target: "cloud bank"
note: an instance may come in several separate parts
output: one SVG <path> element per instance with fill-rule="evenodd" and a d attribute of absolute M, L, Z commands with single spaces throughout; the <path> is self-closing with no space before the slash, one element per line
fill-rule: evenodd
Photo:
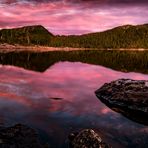
<path fill-rule="evenodd" d="M 41 0 L 43 1 L 37 0 L 2 0 L 0 3 L 0 28 L 11 28 L 24 26 L 29 25 L 35 25 L 39 24 L 44 26 L 51 32 L 55 34 L 63 34 L 67 35 L 70 34 L 82 34 L 92 32 L 96 32 L 101 31 L 115 27 L 120 25 L 129 24 L 134 24 L 132 25 L 148 23 L 148 1 L 146 0 L 88 0 Z"/>

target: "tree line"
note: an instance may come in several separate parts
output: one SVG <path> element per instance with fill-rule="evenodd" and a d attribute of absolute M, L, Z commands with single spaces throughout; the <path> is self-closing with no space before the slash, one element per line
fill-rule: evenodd
<path fill-rule="evenodd" d="M 117 27 L 113 29 L 102 32 L 97 33 L 93 33 L 82 35 L 58 36 L 60 35 L 55 36 L 42 26 L 38 25 L 39 26 L 31 26 L 14 29 L 4 29 L 0 31 L 0 43 L 18 44 L 25 45 L 38 45 L 56 47 L 64 47 L 85 48 L 96 48 L 100 49 L 101 48 L 105 49 L 126 48 L 148 48 L 148 24 L 144 24 L 146 25 L 142 25 L 134 26 L 128 25 Z"/>

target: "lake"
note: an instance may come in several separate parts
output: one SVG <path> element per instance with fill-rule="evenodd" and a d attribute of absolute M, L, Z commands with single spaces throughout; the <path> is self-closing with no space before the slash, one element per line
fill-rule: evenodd
<path fill-rule="evenodd" d="M 20 123 L 28 125 L 38 131 L 40 138 L 43 143 L 49 143 L 54 148 L 68 147 L 68 142 L 67 138 L 69 133 L 86 128 L 91 128 L 98 132 L 105 141 L 113 146 L 113 148 L 133 148 L 137 147 L 147 148 L 148 142 L 148 126 L 137 123 L 125 117 L 118 113 L 111 110 L 97 99 L 94 92 L 105 83 L 121 78 L 129 78 L 137 80 L 148 80 L 148 75 L 136 72 L 123 72 L 115 70 L 99 65 L 95 65 L 89 62 L 89 64 L 83 62 L 69 61 L 56 61 L 43 70 L 34 71 L 25 69 L 20 67 L 14 66 L 15 64 L 0 65 L 0 125 L 5 126 L 11 126 L 17 123 Z M 41 63 L 40 67 L 42 67 Z"/>

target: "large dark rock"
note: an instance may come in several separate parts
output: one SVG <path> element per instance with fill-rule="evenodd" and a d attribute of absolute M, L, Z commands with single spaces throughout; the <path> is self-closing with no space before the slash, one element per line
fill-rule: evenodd
<path fill-rule="evenodd" d="M 12 127 L 4 128 L 0 129 L 0 148 L 43 148 L 40 143 L 37 135 L 36 131 L 33 129 L 21 124 L 18 124 Z"/>
<path fill-rule="evenodd" d="M 72 148 L 110 148 L 112 147 L 102 141 L 101 137 L 95 132 L 91 129 L 86 129 L 84 130 L 83 130 L 78 133 L 72 133 L 69 135 L 70 145 L 69 147 Z"/>
<path fill-rule="evenodd" d="M 133 120 L 147 125 L 148 123 L 148 81 L 144 80 L 138 80 L 140 81 L 128 79 L 118 79 L 120 80 L 113 81 L 110 83 L 106 83 L 99 89 L 95 92 L 97 97 L 104 103 L 109 107 L 116 111 L 121 113 L 127 117 Z"/>

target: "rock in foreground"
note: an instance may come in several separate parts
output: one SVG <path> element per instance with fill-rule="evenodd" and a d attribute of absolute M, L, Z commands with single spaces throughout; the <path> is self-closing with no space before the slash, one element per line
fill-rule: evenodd
<path fill-rule="evenodd" d="M 0 130 L 0 148 L 43 148 L 40 143 L 38 139 L 38 137 L 34 129 L 32 129 L 26 126 L 21 124 L 18 124 L 12 127 L 4 128 Z"/>
<path fill-rule="evenodd" d="M 124 79 L 120 79 L 118 80 L 110 82 L 112 83 L 107 83 L 105 84 L 99 89 L 95 92 L 97 97 L 104 103 L 109 107 L 116 111 L 121 113 L 127 117 L 133 120 L 147 125 L 148 123 L 148 81 L 144 80 L 138 80 Z"/>
<path fill-rule="evenodd" d="M 69 137 L 70 142 L 70 146 L 68 147 L 73 148 L 111 148 L 110 146 L 103 142 L 100 136 L 91 129 L 85 129 L 78 133 L 72 133 Z"/>

